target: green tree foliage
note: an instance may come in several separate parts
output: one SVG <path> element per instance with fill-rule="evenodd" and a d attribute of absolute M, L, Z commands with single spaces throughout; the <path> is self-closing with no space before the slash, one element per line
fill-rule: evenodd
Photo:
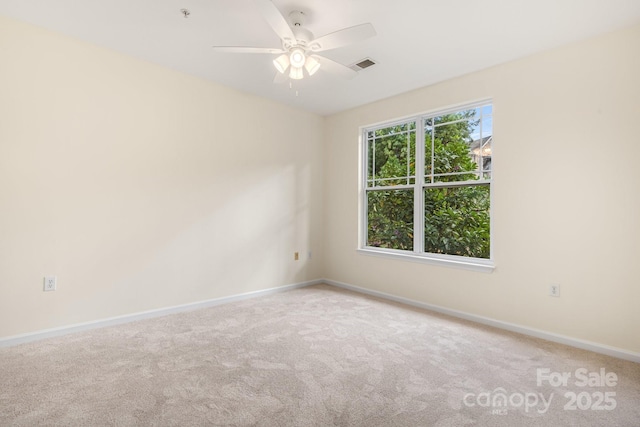
<path fill-rule="evenodd" d="M 425 165 L 426 175 L 430 175 L 432 171 L 432 153 L 436 153 L 433 157 L 433 174 L 460 173 L 466 171 L 474 171 L 477 166 L 473 161 L 469 153 L 469 144 L 472 140 L 471 133 L 477 122 L 472 120 L 476 110 L 470 110 L 464 112 L 440 116 L 430 119 L 425 130 Z M 464 174 L 460 175 L 454 175 L 435 177 L 436 181 L 440 182 L 461 181 L 474 179 L 473 174 Z"/>
<path fill-rule="evenodd" d="M 454 187 L 429 187 L 424 190 L 425 210 L 425 252 L 484 258 L 489 258 L 489 185 L 473 185 Z M 469 145 L 472 141 L 471 134 L 476 123 L 474 119 L 475 110 L 440 116 L 429 120 L 425 129 L 425 183 L 478 180 L 477 167 L 469 152 Z M 368 245 L 372 246 L 404 250 L 413 250 L 414 223 L 413 189 L 388 189 L 368 192 Z M 392 186 L 413 184 L 415 180 L 415 129 L 408 124 L 379 130 L 369 135 L 370 139 L 375 137 L 375 142 L 369 141 L 369 151 L 368 180 L 376 186 Z"/>
<path fill-rule="evenodd" d="M 371 246 L 404 250 L 413 250 L 413 190 L 382 190 L 380 191 L 370 192 L 368 196 L 368 244 Z"/>
<path fill-rule="evenodd" d="M 407 182 L 407 177 L 415 177 L 415 124 L 404 124 L 375 131 L 375 143 L 369 144 L 369 159 L 368 172 L 370 180 L 382 180 L 376 182 L 376 185 L 386 186 L 387 185 L 401 185 L 411 183 L 411 185 L 414 181 Z"/>
<path fill-rule="evenodd" d="M 489 258 L 490 250 L 489 185 L 484 185 L 472 186 L 436 188 L 429 188 L 425 190 L 425 240 L 424 244 L 425 252 L 447 254 L 483 258 Z"/>

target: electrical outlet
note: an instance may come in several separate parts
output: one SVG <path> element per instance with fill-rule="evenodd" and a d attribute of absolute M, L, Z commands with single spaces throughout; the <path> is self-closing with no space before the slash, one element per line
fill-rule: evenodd
<path fill-rule="evenodd" d="M 551 284 L 549 288 L 549 296 L 555 297 L 559 297 L 560 295 L 560 285 L 558 284 Z"/>
<path fill-rule="evenodd" d="M 294 255 L 294 259 L 295 261 L 299 260 L 299 252 L 295 252 Z"/>
<path fill-rule="evenodd" d="M 57 279 L 55 276 L 46 276 L 44 279 L 44 290 L 45 292 L 50 291 L 56 291 Z"/>

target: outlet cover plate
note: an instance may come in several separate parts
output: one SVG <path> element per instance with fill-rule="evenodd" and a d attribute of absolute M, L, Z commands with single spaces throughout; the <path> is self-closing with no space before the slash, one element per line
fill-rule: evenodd
<path fill-rule="evenodd" d="M 56 289 L 57 284 L 57 280 L 56 276 L 46 276 L 44 279 L 44 291 L 46 292 L 51 291 L 55 291 Z"/>

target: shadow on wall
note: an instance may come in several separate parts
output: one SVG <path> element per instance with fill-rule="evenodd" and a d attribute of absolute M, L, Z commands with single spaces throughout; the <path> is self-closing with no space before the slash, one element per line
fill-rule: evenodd
<path fill-rule="evenodd" d="M 141 311 L 140 300 L 146 300 L 143 309 L 151 309 L 262 289 L 308 280 L 306 250 L 311 247 L 310 224 L 310 167 L 288 166 L 284 168 L 258 170 L 249 178 L 231 177 L 212 188 L 201 188 L 189 195 L 169 196 L 161 203 L 151 204 L 142 209 L 145 213 L 136 215 L 137 226 L 129 225 L 129 232 L 115 240 L 99 261 L 87 258 L 75 260 L 82 265 L 91 264 L 91 269 L 84 269 L 87 277 L 98 271 L 109 270 L 108 265 L 123 265 L 104 287 L 95 287 L 82 304 L 102 299 L 122 301 L 121 312 Z M 173 210 L 175 214 L 163 217 L 156 209 Z M 296 262 L 293 258 L 293 251 L 302 251 L 300 260 Z M 180 209 L 167 205 L 185 203 Z"/>

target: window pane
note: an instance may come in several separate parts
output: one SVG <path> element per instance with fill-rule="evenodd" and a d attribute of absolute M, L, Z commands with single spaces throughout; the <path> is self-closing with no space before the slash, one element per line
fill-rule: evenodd
<path fill-rule="evenodd" d="M 482 169 L 483 179 L 491 179 L 492 159 L 492 140 L 493 142 L 492 129 L 493 123 L 491 113 L 490 115 L 491 106 L 486 106 L 482 108 L 483 114 L 480 119 L 474 127 L 471 136 L 473 140 L 470 145 L 471 154 L 474 162 Z"/>
<path fill-rule="evenodd" d="M 476 180 L 480 178 L 479 164 L 475 162 L 471 149 L 474 142 L 472 135 L 476 127 L 479 127 L 479 109 L 472 109 L 439 116 L 433 118 L 434 127 L 432 131 L 425 130 L 425 165 L 426 183 Z"/>
<path fill-rule="evenodd" d="M 368 187 L 400 185 L 406 185 L 415 183 L 415 121 L 368 132 L 367 148 L 368 162 Z"/>
<path fill-rule="evenodd" d="M 431 176 L 433 172 L 433 167 L 432 150 L 434 142 L 433 137 L 434 136 L 432 123 L 433 119 L 429 119 L 425 121 L 424 135 L 425 139 L 425 158 L 424 162 L 425 166 L 425 173 L 426 181 L 424 182 L 432 183 Z"/>
<path fill-rule="evenodd" d="M 405 250 L 413 250 L 413 202 L 413 189 L 403 189 L 401 190 L 380 190 L 367 192 L 368 215 L 367 220 L 367 246 Z"/>
<path fill-rule="evenodd" d="M 425 203 L 425 252 L 481 258 L 490 258 L 490 185 L 472 185 L 473 186 L 439 188 L 435 187 L 424 188 Z"/>
<path fill-rule="evenodd" d="M 367 185 L 368 187 L 376 185 L 373 179 L 374 175 L 374 166 L 378 160 L 375 155 L 376 150 L 375 142 L 371 136 L 367 143 Z M 369 135 L 373 134 L 369 131 Z"/>

